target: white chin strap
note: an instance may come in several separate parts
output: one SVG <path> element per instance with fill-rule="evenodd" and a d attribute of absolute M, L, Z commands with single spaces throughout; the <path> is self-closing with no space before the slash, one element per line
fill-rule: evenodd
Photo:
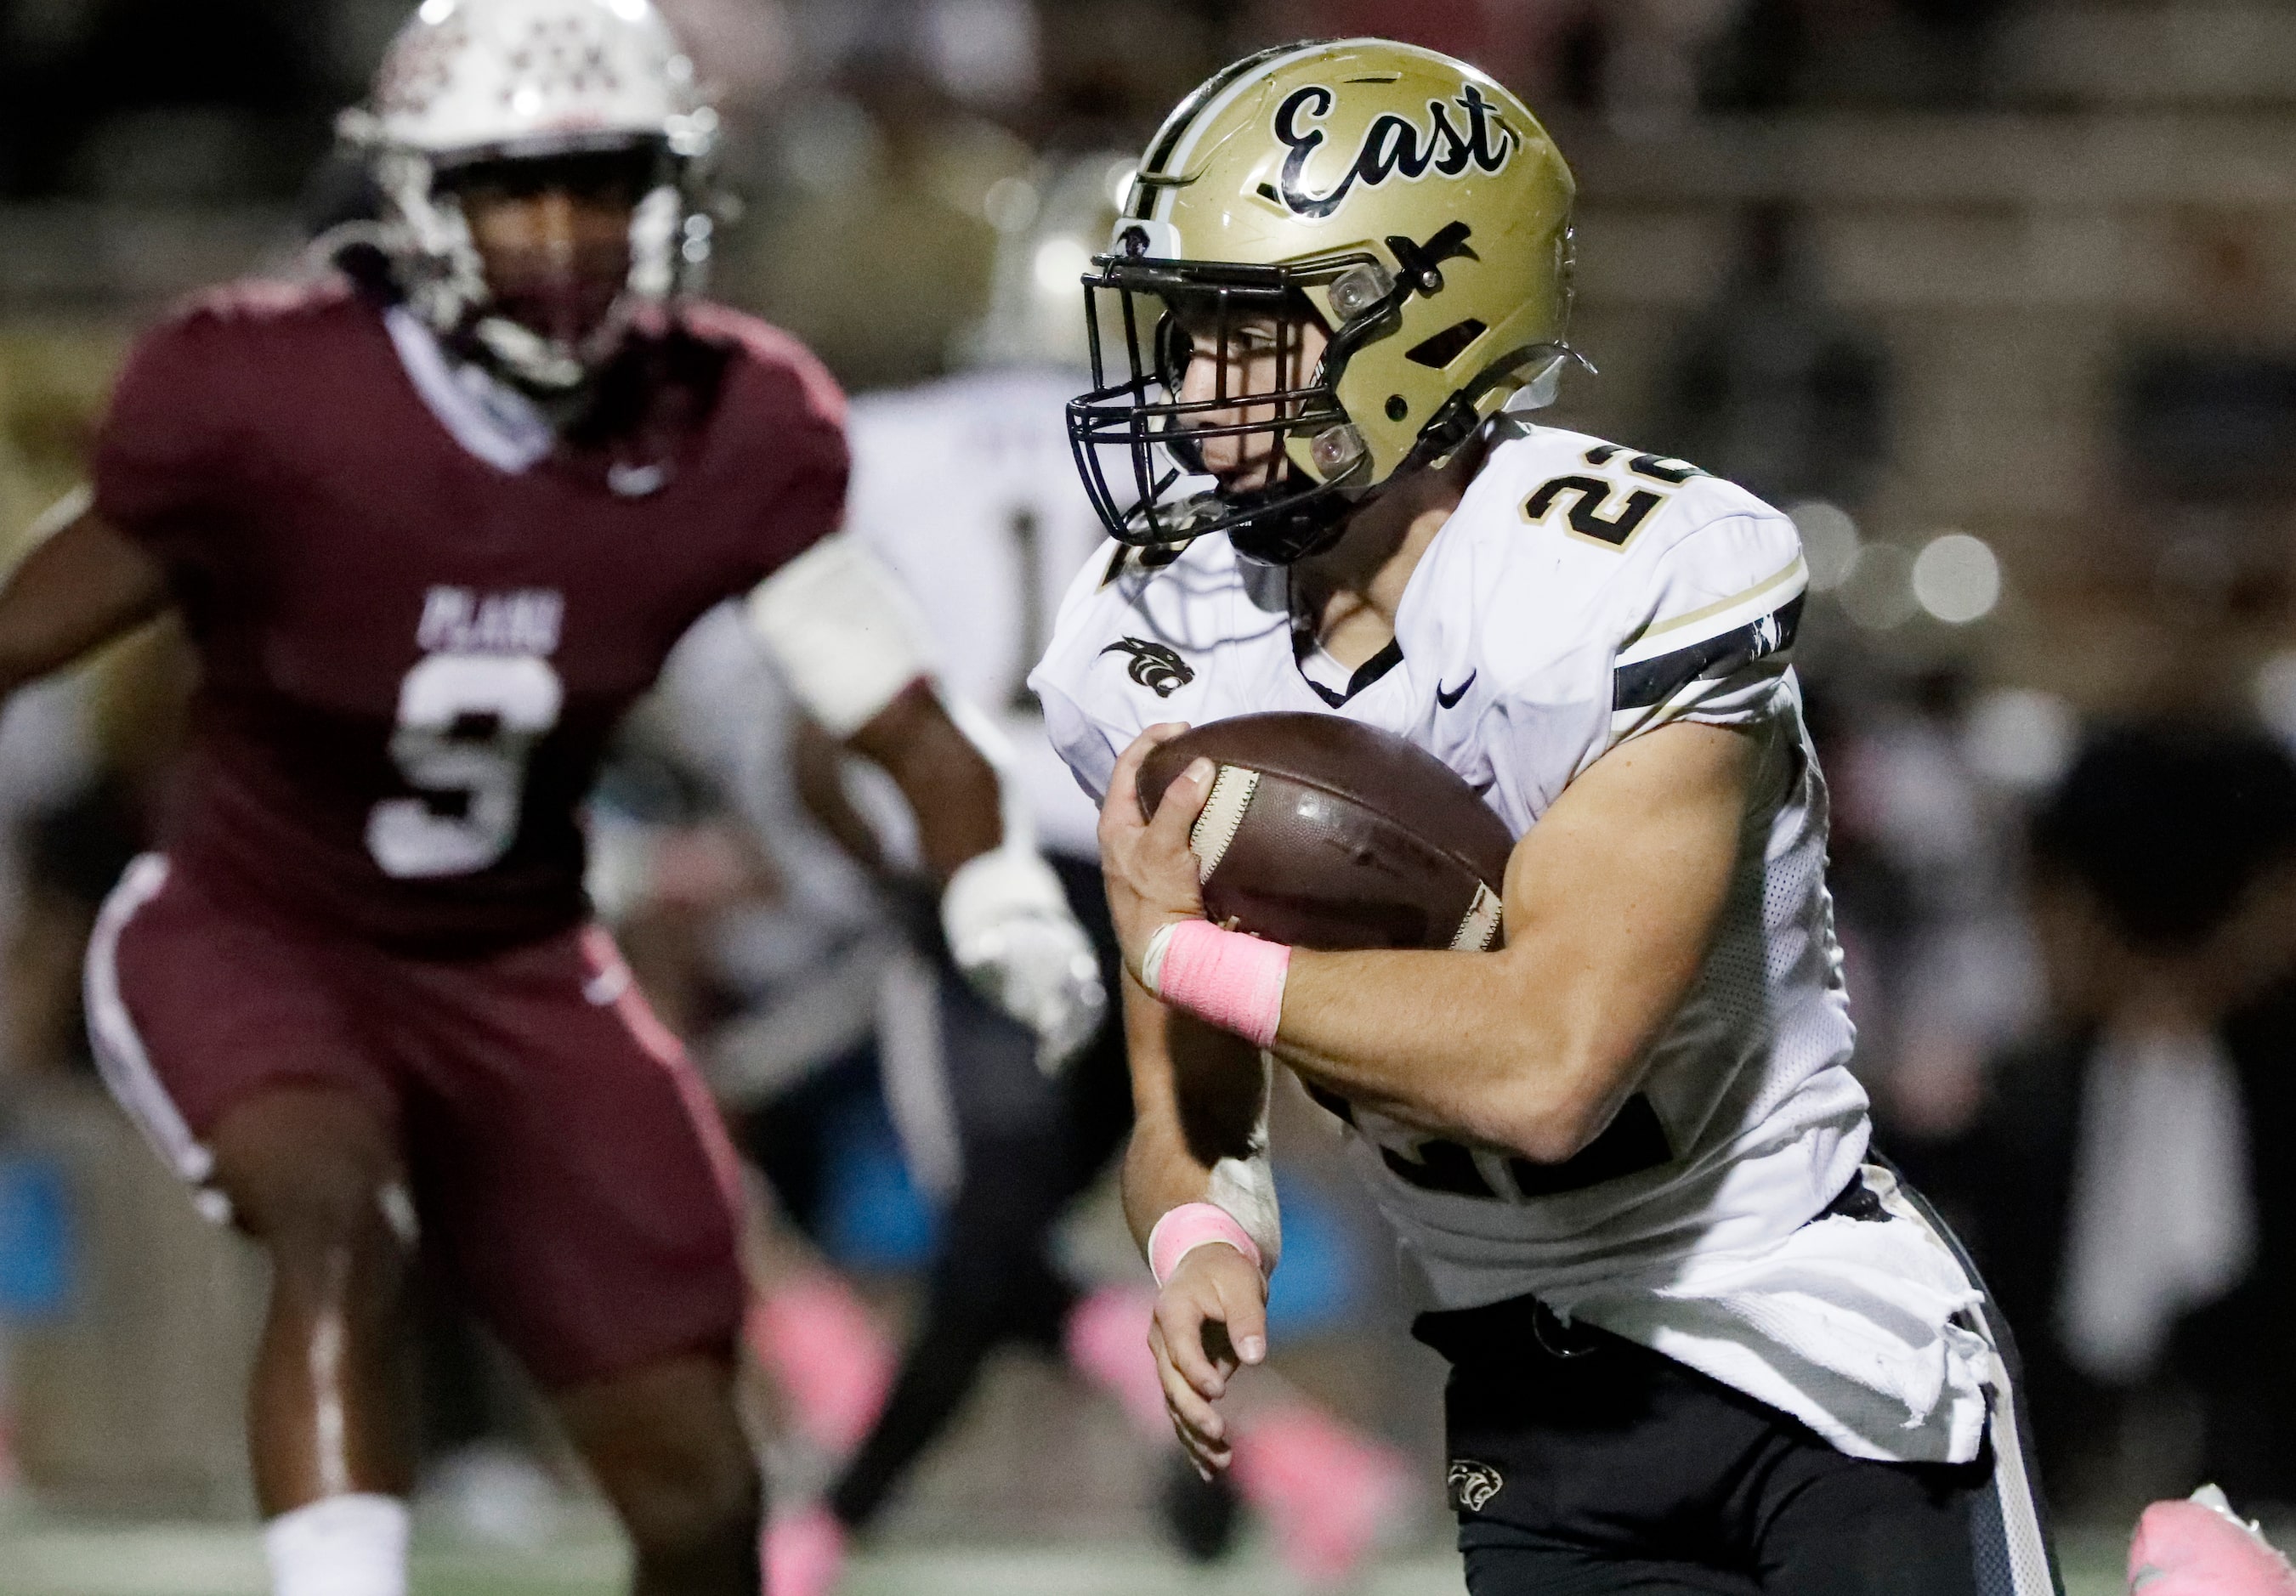
<path fill-rule="evenodd" d="M 548 393 L 569 392 L 581 384 L 589 369 L 585 361 L 560 342 L 542 337 L 512 319 L 494 314 L 480 317 L 472 331 L 496 367 L 523 386 Z"/>

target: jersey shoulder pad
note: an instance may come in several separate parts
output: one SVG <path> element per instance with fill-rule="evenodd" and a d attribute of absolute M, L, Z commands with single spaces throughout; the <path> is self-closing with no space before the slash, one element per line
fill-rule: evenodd
<path fill-rule="evenodd" d="M 678 323 L 692 336 L 726 349 L 734 357 L 736 370 L 762 380 L 762 388 L 789 395 L 795 402 L 783 404 L 794 419 L 810 419 L 841 430 L 848 405 L 843 391 L 824 364 L 795 336 L 753 315 L 712 301 L 695 299 L 678 309 Z"/>
<path fill-rule="evenodd" d="M 1521 426 L 1495 447 L 1476 489 L 1489 487 L 1506 496 L 1515 525 L 1538 528 L 1568 547 L 1583 551 L 1592 570 L 1614 569 L 1622 557 L 1652 542 L 1669 543 L 1712 520 L 1736 513 L 1777 513 L 1737 485 L 1712 476 L 1690 462 L 1562 429 Z"/>
<path fill-rule="evenodd" d="M 1153 605 L 1159 611 L 1177 613 L 1182 608 L 1200 609 L 1210 596 L 1250 582 L 1250 571 L 1267 568 L 1247 568 L 1224 536 L 1199 538 L 1180 547 L 1134 547 L 1108 540 L 1103 556 L 1096 557 L 1077 580 L 1079 590 L 1088 587 L 1115 607 L 1136 610 Z"/>
<path fill-rule="evenodd" d="M 1678 595 L 1702 593 L 1701 603 L 1736 594 L 1800 569 L 1800 544 L 1792 520 L 1747 490 L 1686 462 L 1559 429 L 1530 428 L 1516 440 L 1500 444 L 1462 507 L 1484 539 L 1506 539 L 1545 583 L 1559 580 L 1578 596 L 1611 595 L 1623 601 L 1630 626 L 1642 630 L 1652 618 L 1635 613 L 1646 597 L 1659 602 L 1658 622 L 1678 618 L 1668 606 Z"/>
<path fill-rule="evenodd" d="M 1398 618 L 1406 654 L 1440 659 L 1453 675 L 1471 667 L 1491 671 L 1493 688 L 1542 698 L 1604 692 L 1595 671 L 1702 645 L 1798 601 L 1807 581 L 1792 523 L 1755 496 L 1690 464 L 1559 429 L 1520 426 L 1498 443 L 1432 551 L 1426 601 Z M 1788 642 L 1798 609 L 1780 621 Z"/>
<path fill-rule="evenodd" d="M 248 486 L 248 461 L 283 409 L 281 374 L 365 369 L 344 359 L 362 339 L 382 340 L 381 322 L 342 275 L 332 274 L 308 283 L 250 278 L 210 288 L 181 301 L 138 339 L 114 387 L 92 461 L 97 510 L 133 535 L 156 534 L 159 520 L 182 521 L 184 512 L 217 508 Z"/>
<path fill-rule="evenodd" d="M 709 301 L 690 301 L 678 307 L 668 337 L 700 344 L 725 364 L 704 428 L 701 463 L 692 475 L 703 487 L 696 507 L 731 540 L 752 581 L 762 578 L 844 523 L 849 471 L 844 396 L 827 369 L 794 337 L 760 320 Z"/>
<path fill-rule="evenodd" d="M 306 282 L 249 277 L 202 289 L 179 300 L 161 327 L 172 325 L 261 326 L 322 315 L 350 307 L 357 298 L 356 287 L 346 274 L 329 271 Z"/>
<path fill-rule="evenodd" d="M 165 372 L 171 389 L 196 387 L 211 389 L 228 372 L 235 376 L 243 362 L 278 358 L 326 361 L 330 351 L 325 346 L 363 323 L 365 332 L 380 332 L 380 320 L 362 300 L 348 277 L 332 273 L 306 282 L 250 277 L 209 287 L 181 299 L 138 339 L 128 366 L 129 378 Z"/>
<path fill-rule="evenodd" d="M 1614 740 L 1682 718 L 1737 724 L 1775 710 L 1792 658 L 1808 582 L 1798 532 L 1789 518 L 1736 484 L 1700 473 L 1680 483 L 1667 516 L 1624 553 L 1601 607 L 1602 629 L 1612 651 L 1611 690 Z"/>

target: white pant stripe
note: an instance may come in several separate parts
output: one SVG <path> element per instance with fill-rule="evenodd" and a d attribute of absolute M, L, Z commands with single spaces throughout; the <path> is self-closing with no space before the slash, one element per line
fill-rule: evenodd
<path fill-rule="evenodd" d="M 94 1059 L 110 1092 L 166 1164 L 183 1180 L 198 1187 L 213 1174 L 213 1153 L 194 1137 L 157 1074 L 121 995 L 118 967 L 118 944 L 129 921 L 166 886 L 169 866 L 164 855 L 148 853 L 133 860 L 102 905 L 93 931 L 84 969 L 84 998 Z"/>
<path fill-rule="evenodd" d="M 1988 1429 L 1995 1458 L 1994 1484 L 2005 1537 L 2013 1596 L 2061 1596 L 2054 1577 L 2034 1483 L 2027 1467 L 2020 1417 L 2020 1397 L 2013 1387 L 2006 1359 L 2002 1355 L 1988 1303 L 1977 1312 L 1981 1330 L 1994 1345 L 1994 1400 Z"/>
<path fill-rule="evenodd" d="M 2026 1461 L 2020 1404 L 1988 1294 L 1970 1318 L 1993 1351 L 1992 1399 L 1988 1419 L 1988 1434 L 1995 1460 L 1993 1483 L 2010 1583 L 2008 1596 L 2063 1596 L 2054 1573 L 2036 1486 Z M 1904 1213 L 1923 1224 L 1958 1263 L 1974 1288 L 1985 1289 L 1964 1250 L 1924 1199 L 1900 1183 L 1898 1190 L 1907 1200 Z"/>

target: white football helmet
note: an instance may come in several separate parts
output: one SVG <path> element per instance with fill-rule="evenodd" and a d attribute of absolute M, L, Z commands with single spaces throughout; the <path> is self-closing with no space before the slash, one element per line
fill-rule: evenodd
<path fill-rule="evenodd" d="M 1085 322 L 1078 314 L 1084 276 L 1112 233 L 1122 188 L 1128 188 L 1138 158 L 1111 151 L 1046 160 L 1027 177 L 1007 177 L 990 190 L 987 208 L 998 233 L 987 315 L 960 338 L 956 354 L 968 365 L 1087 368 L 1089 354 Z"/>
<path fill-rule="evenodd" d="M 544 392 L 574 389 L 619 337 L 634 306 L 660 302 L 696 285 L 709 258 L 714 222 L 701 192 L 719 124 L 696 86 L 694 67 L 649 0 L 425 0 L 390 44 L 367 103 L 342 113 L 338 134 L 365 157 L 383 204 L 382 243 L 412 307 L 441 335 L 468 331 L 509 377 Z M 661 151 L 660 178 L 633 210 L 628 282 L 595 348 L 572 348 L 489 311 L 490 291 L 458 201 L 439 184 L 440 175 L 479 162 L 649 148 Z"/>

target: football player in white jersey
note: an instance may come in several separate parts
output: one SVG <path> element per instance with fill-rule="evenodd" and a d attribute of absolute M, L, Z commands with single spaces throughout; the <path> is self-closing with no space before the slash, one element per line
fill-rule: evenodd
<path fill-rule="evenodd" d="M 1074 471 L 1062 414 L 1088 357 L 1075 307 L 1077 276 L 1106 234 L 1129 159 L 1098 153 L 1048 162 L 1037 175 L 1033 216 L 1007 231 L 1000 248 L 988 314 L 971 340 L 970 369 L 921 387 L 856 399 L 847 419 L 854 464 L 846 529 L 900 578 L 935 646 L 937 674 L 957 700 L 994 716 L 1007 755 L 1006 781 L 1114 978 L 1115 950 L 1097 859 L 1096 812 L 1052 748 L 1025 675 L 1042 651 L 1061 593 L 1104 542 L 1102 525 Z M 864 1530 L 969 1394 L 988 1354 L 1006 1343 L 1063 1348 L 1076 1371 L 1119 1400 L 1149 1435 L 1164 1430 L 1160 1393 L 1143 1339 L 1151 1305 L 1136 1288 L 1084 1291 L 1054 1262 L 1052 1229 L 1070 1204 L 1097 1180 L 1126 1138 L 1133 1117 L 1122 1036 L 1112 1019 L 1054 1076 L 1039 1075 L 1018 1027 L 943 1023 L 933 1081 L 905 1080 L 893 1094 L 926 1109 L 898 1115 L 915 1164 L 953 1168 L 940 1248 L 914 1336 L 882 1413 L 816 1507 L 778 1521 L 767 1540 L 775 1596 L 805 1596 L 833 1587 L 849 1532 Z M 1341 1575 L 1372 1546 L 1383 1506 L 1399 1495 L 1401 1468 L 1388 1449 L 1294 1399 L 1256 1415 L 1246 1444 L 1267 1466 L 1246 1470 L 1242 1495 L 1271 1521 L 1279 1551 L 1311 1578 Z M 1163 1492 L 1168 1526 L 1190 1554 L 1207 1559 L 1226 1549 L 1236 1503 L 1228 1480 L 1201 1482 L 1183 1466 Z"/>
<path fill-rule="evenodd" d="M 1182 102 L 1152 141 L 1086 296 L 1100 338 L 1095 386 L 1069 409 L 1080 468 L 1118 546 L 1071 587 L 1034 684 L 1069 765 L 1103 800 L 1099 839 L 1120 945 L 1138 1121 L 1127 1162 L 1126 1206 L 1161 1287 L 1152 1339 L 1181 1441 L 1207 1470 L 1228 1464 L 1231 1428 L 1219 1404 L 1240 1365 L 1265 1357 L 1264 1278 L 1280 1242 L 1263 1131 L 1269 1052 L 1351 1125 L 1352 1153 L 1425 1288 L 1418 1334 L 1449 1359 L 1449 1478 L 1470 1586 L 1481 1596 L 1546 1590 L 2033 1595 L 2057 1584 L 2019 1428 L 2013 1354 L 1976 1276 L 1921 1202 L 1872 1158 L 1824 880 L 1825 799 L 1788 661 L 1807 577 L 1791 521 L 1693 466 L 1529 421 L 1566 362 L 1573 179 L 1529 110 L 1488 76 L 1430 51 L 1364 39 L 1275 48 L 1234 64 Z M 1188 724 L 1269 709 L 1335 713 L 1398 733 L 1449 765 L 1515 832 L 1498 953 L 1322 953 L 1278 947 L 1205 922 L 1189 837 L 1213 772 L 1199 760 L 1144 824 L 1135 780 L 1146 751 Z"/>

